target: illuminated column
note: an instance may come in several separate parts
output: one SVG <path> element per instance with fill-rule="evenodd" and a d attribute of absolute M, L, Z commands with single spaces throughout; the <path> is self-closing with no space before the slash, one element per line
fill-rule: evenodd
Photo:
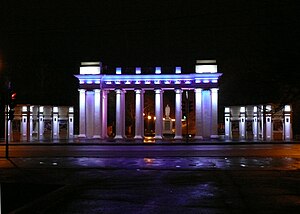
<path fill-rule="evenodd" d="M 176 89 L 175 92 L 175 135 L 174 139 L 182 139 L 182 111 L 181 107 L 182 99 L 182 90 L 180 89 Z"/>
<path fill-rule="evenodd" d="M 195 139 L 203 139 L 203 128 L 202 111 L 202 89 L 200 88 L 196 88 L 198 89 L 195 89 L 195 123 L 196 134 L 195 135 Z"/>
<path fill-rule="evenodd" d="M 155 125 L 155 139 L 162 139 L 162 131 L 163 125 L 162 127 L 163 119 L 163 91 L 160 89 L 155 89 L 155 118 L 156 116 Z"/>
<path fill-rule="evenodd" d="M 68 138 L 71 139 L 73 138 L 74 134 L 74 109 L 73 107 L 69 107 L 68 118 L 69 122 L 68 123 Z"/>
<path fill-rule="evenodd" d="M 106 90 L 102 90 L 102 99 L 101 97 L 102 101 L 101 103 L 102 105 L 102 120 L 101 124 L 102 128 L 102 138 L 106 138 L 108 137 L 107 134 L 107 101 L 108 91 Z"/>
<path fill-rule="evenodd" d="M 86 137 L 86 90 L 84 89 L 79 89 L 79 123 L 80 121 L 79 128 L 79 136 L 77 137 Z"/>
<path fill-rule="evenodd" d="M 239 128 L 239 137 L 241 140 L 245 140 L 246 136 L 246 111 L 245 107 L 240 107 L 240 113 Z"/>
<path fill-rule="evenodd" d="M 254 140 L 258 140 L 259 139 L 258 128 L 258 110 L 257 106 L 254 106 L 253 109 L 253 136 Z"/>
<path fill-rule="evenodd" d="M 142 124 L 144 123 L 143 118 L 143 102 L 142 104 L 143 98 L 143 91 L 140 89 L 136 89 L 135 92 L 135 135 L 134 139 L 143 139 L 143 128 Z"/>
<path fill-rule="evenodd" d="M 225 112 L 224 110 L 225 116 L 225 138 L 226 140 L 231 139 L 231 116 L 230 109 L 229 107 L 225 107 Z"/>
<path fill-rule="evenodd" d="M 92 138 L 94 134 L 94 104 L 94 91 L 87 91 L 86 94 L 86 128 L 86 137 L 88 138 Z"/>
<path fill-rule="evenodd" d="M 122 95 L 120 94 L 124 93 L 121 89 L 117 89 L 115 90 L 116 92 L 116 132 L 115 139 L 123 139 L 123 129 L 124 123 L 123 125 L 124 120 L 123 119 L 123 115 L 125 110 L 125 106 L 122 105 Z"/>
<path fill-rule="evenodd" d="M 101 107 L 100 103 L 101 93 L 100 89 L 95 89 L 94 92 L 94 125 L 93 134 L 93 138 L 101 138 Z"/>
<path fill-rule="evenodd" d="M 125 107 L 126 107 L 125 102 L 126 98 L 125 100 L 126 96 L 125 98 L 126 91 L 124 90 L 122 90 L 121 97 L 121 105 L 122 121 L 122 134 L 123 138 L 126 138 L 125 132 L 126 126 L 126 120 L 125 122 L 126 118 L 125 119 L 126 114 Z"/>
<path fill-rule="evenodd" d="M 52 118 L 53 130 L 52 128 L 53 132 L 52 132 L 53 134 L 53 139 L 58 139 L 59 137 L 59 133 L 58 118 L 58 107 L 53 107 L 53 111 L 52 109 L 53 114 Z"/>
<path fill-rule="evenodd" d="M 44 111 L 44 107 L 42 105 L 41 107 L 40 105 L 38 114 L 39 116 L 39 124 L 38 122 L 39 127 L 38 131 L 39 131 L 38 135 L 38 139 L 43 139 L 44 129 L 44 119 L 43 115 Z"/>
<path fill-rule="evenodd" d="M 28 137 L 29 136 L 28 140 L 29 142 L 32 138 L 33 126 L 33 106 L 29 106 L 28 109 L 29 110 L 28 114 L 28 118 L 29 124 L 28 123 L 29 127 L 29 133 Z"/>
<path fill-rule="evenodd" d="M 211 138 L 219 138 L 218 131 L 218 88 L 212 88 L 211 91 L 211 101 L 212 108 L 211 129 Z"/>
<path fill-rule="evenodd" d="M 284 134 L 283 139 L 286 140 L 290 140 L 292 139 L 291 124 L 291 106 L 289 105 L 285 105 L 284 110 Z"/>
<path fill-rule="evenodd" d="M 272 140 L 272 122 L 271 111 L 271 107 L 269 104 L 266 108 L 266 140 Z"/>
<path fill-rule="evenodd" d="M 203 138 L 210 138 L 211 136 L 211 129 L 212 115 L 211 108 L 212 110 L 211 103 L 211 91 L 209 90 L 203 90 L 202 93 L 202 102 L 203 120 L 202 125 L 203 123 Z"/>
<path fill-rule="evenodd" d="M 21 129 L 22 134 L 22 138 L 27 140 L 27 106 L 22 106 L 22 124 L 21 122 L 22 126 L 22 131 Z"/>
<path fill-rule="evenodd" d="M 145 91 L 143 89 L 141 96 L 141 122 L 142 120 L 141 124 L 142 128 L 141 129 L 141 135 L 143 139 L 144 137 L 144 131 L 145 129 L 144 124 L 145 126 L 144 121 L 144 95 Z"/>

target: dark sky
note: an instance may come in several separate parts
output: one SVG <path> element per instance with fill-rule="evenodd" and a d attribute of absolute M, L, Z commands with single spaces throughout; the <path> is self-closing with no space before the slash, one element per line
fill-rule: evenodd
<path fill-rule="evenodd" d="M 196 59 L 217 59 L 219 72 L 223 73 L 220 88 L 220 105 L 247 104 L 253 104 L 261 102 L 280 101 L 291 99 L 287 95 L 291 93 L 299 95 L 299 53 L 300 47 L 299 8 L 296 1 L 286 0 L 199 0 L 195 1 L 181 0 L 156 1 L 120 0 L 98 1 L 40 1 L 22 1 L 0 0 L 0 39 L 1 79 L 5 75 L 9 75 L 18 93 L 18 98 L 21 102 L 66 105 L 75 105 L 77 97 L 77 82 L 73 75 L 79 73 L 79 65 L 81 61 L 100 60 L 111 69 L 115 66 L 123 66 L 127 67 L 136 66 L 184 66 L 187 73 L 194 72 L 193 68 Z"/>

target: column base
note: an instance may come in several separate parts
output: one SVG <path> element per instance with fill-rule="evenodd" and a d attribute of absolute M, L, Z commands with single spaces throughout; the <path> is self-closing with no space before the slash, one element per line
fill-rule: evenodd
<path fill-rule="evenodd" d="M 121 135 L 117 135 L 113 138 L 116 139 L 123 139 L 123 136 Z"/>
<path fill-rule="evenodd" d="M 201 136 L 195 136 L 194 139 L 199 140 L 203 140 L 203 137 Z"/>
<path fill-rule="evenodd" d="M 142 136 L 138 135 L 133 138 L 136 140 L 142 140 L 144 138 Z"/>
<path fill-rule="evenodd" d="M 174 139 L 177 140 L 182 140 L 183 138 L 183 137 L 179 135 L 180 136 L 175 136 Z"/>
<path fill-rule="evenodd" d="M 163 136 L 158 135 L 154 136 L 154 139 L 157 140 L 161 140 L 163 138 L 161 137 Z"/>
<path fill-rule="evenodd" d="M 94 134 L 93 139 L 101 139 L 101 136 L 99 135 L 95 135 Z"/>
<path fill-rule="evenodd" d="M 218 139 L 219 137 L 219 135 L 211 135 L 210 138 L 213 139 Z"/>
<path fill-rule="evenodd" d="M 78 138 L 86 138 L 86 135 L 84 134 L 80 134 L 79 133 Z"/>

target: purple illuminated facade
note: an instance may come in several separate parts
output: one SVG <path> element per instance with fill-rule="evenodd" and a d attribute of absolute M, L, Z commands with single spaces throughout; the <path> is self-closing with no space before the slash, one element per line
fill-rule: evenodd
<path fill-rule="evenodd" d="M 102 74 L 101 63 L 86 62 L 81 65 L 79 75 L 75 75 L 78 79 L 80 84 L 79 93 L 79 133 L 79 137 L 107 139 L 107 112 L 108 108 L 107 97 L 108 93 L 116 93 L 116 122 L 115 139 L 121 139 L 125 138 L 125 106 L 126 98 L 125 93 L 130 90 L 135 91 L 135 130 L 134 139 L 144 139 L 144 124 L 143 113 L 144 105 L 144 93 L 149 90 L 154 91 L 155 95 L 155 139 L 163 139 L 163 92 L 167 90 L 172 90 L 175 94 L 175 139 L 182 139 L 182 112 L 181 107 L 183 90 L 193 90 L 195 97 L 195 138 L 198 139 L 218 137 L 218 123 L 217 119 L 218 103 L 218 79 L 222 74 L 217 72 L 217 66 L 215 60 L 198 60 L 195 68 L 195 72 L 190 74 L 181 74 L 181 67 L 174 67 L 174 74 L 163 74 L 163 69 L 156 66 L 154 74 L 142 74 L 143 69 L 137 67 L 132 75 L 122 74 L 122 68 L 116 68 L 116 74 Z"/>

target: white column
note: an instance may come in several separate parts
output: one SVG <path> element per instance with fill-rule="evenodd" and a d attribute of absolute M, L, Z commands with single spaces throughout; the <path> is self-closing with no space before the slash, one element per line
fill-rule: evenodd
<path fill-rule="evenodd" d="M 195 135 L 195 139 L 203 139 L 203 127 L 202 110 L 202 90 L 201 88 L 197 88 L 196 90 L 195 88 L 195 127 L 196 131 Z"/>
<path fill-rule="evenodd" d="M 266 108 L 266 140 L 271 140 L 273 139 L 272 134 L 273 134 L 272 131 L 272 123 L 271 108 L 272 108 L 269 104 Z"/>
<path fill-rule="evenodd" d="M 74 134 L 74 109 L 73 107 L 69 107 L 68 118 L 68 138 L 71 139 L 73 138 Z"/>
<path fill-rule="evenodd" d="M 102 102 L 102 119 L 101 123 L 102 129 L 102 137 L 103 139 L 108 137 L 107 134 L 107 101 L 108 91 L 106 90 L 102 90 L 102 98 L 101 96 Z"/>
<path fill-rule="evenodd" d="M 225 139 L 227 140 L 231 139 L 232 135 L 231 134 L 231 116 L 230 109 L 229 107 L 225 107 L 225 112 L 224 110 L 225 116 Z"/>
<path fill-rule="evenodd" d="M 86 137 L 86 90 L 84 89 L 79 89 L 79 136 L 77 137 Z"/>
<path fill-rule="evenodd" d="M 218 131 L 218 88 L 212 88 L 211 91 L 212 113 L 211 131 L 211 138 L 219 138 Z"/>
<path fill-rule="evenodd" d="M 258 140 L 259 139 L 258 126 L 258 110 L 257 106 L 254 106 L 253 109 L 253 138 L 254 140 Z"/>
<path fill-rule="evenodd" d="M 116 90 L 116 132 L 115 139 L 123 139 L 123 112 L 125 107 L 122 106 L 121 95 L 124 92 L 120 89 L 116 89 L 115 92 Z"/>
<path fill-rule="evenodd" d="M 23 141 L 24 139 L 27 140 L 27 106 L 22 106 L 22 123 L 21 121 L 22 126 L 21 133 L 22 131 L 22 135 Z"/>
<path fill-rule="evenodd" d="M 125 135 L 126 127 L 126 109 L 125 111 L 126 105 L 125 106 L 126 98 L 126 91 L 124 90 L 122 90 L 121 97 L 121 106 L 122 122 L 122 134 L 123 138 L 126 138 L 126 133 Z"/>
<path fill-rule="evenodd" d="M 285 105 L 284 110 L 284 134 L 283 139 L 286 140 L 290 140 L 292 139 L 292 135 L 291 120 L 291 106 L 289 105 Z"/>
<path fill-rule="evenodd" d="M 38 139 L 43 139 L 44 129 L 44 117 L 43 119 L 44 108 L 45 107 L 41 106 L 39 108 L 38 116 L 39 114 L 38 118 L 39 122 L 38 123 L 39 127 L 38 132 L 39 130 L 38 135 Z"/>
<path fill-rule="evenodd" d="M 141 131 L 141 135 L 143 139 L 145 137 L 144 134 L 145 127 L 143 126 L 145 126 L 144 121 L 144 95 L 145 91 L 143 90 L 142 89 L 141 100 L 141 128 L 142 126 Z"/>
<path fill-rule="evenodd" d="M 32 138 L 33 128 L 33 106 L 30 106 L 29 109 L 29 138 L 30 136 L 29 140 L 33 139 Z"/>
<path fill-rule="evenodd" d="M 53 107 L 52 113 L 53 112 L 52 120 L 53 128 L 52 127 L 53 133 L 52 131 L 53 136 L 52 134 L 53 139 L 58 139 L 59 137 L 59 132 L 58 117 L 58 107 Z"/>
<path fill-rule="evenodd" d="M 143 122 L 143 106 L 142 101 L 143 91 L 140 89 L 136 89 L 135 92 L 135 135 L 134 139 L 143 139 L 142 132 L 143 125 L 142 127 Z"/>
<path fill-rule="evenodd" d="M 202 93 L 202 106 L 203 118 L 202 116 L 203 122 L 202 121 L 203 127 L 203 138 L 210 138 L 211 136 L 211 130 L 212 118 L 211 95 L 211 91 L 209 90 L 203 90 Z"/>
<path fill-rule="evenodd" d="M 94 133 L 94 116 L 95 118 L 94 113 L 94 91 L 87 91 L 86 94 L 86 128 L 86 137 L 88 138 L 92 138 Z"/>
<path fill-rule="evenodd" d="M 180 89 L 176 89 L 175 92 L 175 135 L 174 139 L 182 139 L 182 111 L 181 107 L 182 103 L 182 90 Z"/>
<path fill-rule="evenodd" d="M 101 105 L 100 106 L 101 93 L 100 89 L 95 89 L 94 92 L 94 130 L 93 128 L 94 133 L 93 134 L 93 138 L 101 138 Z"/>
<path fill-rule="evenodd" d="M 155 118 L 156 116 L 155 125 L 155 139 L 162 139 L 163 117 L 163 91 L 160 89 L 155 89 Z"/>
<path fill-rule="evenodd" d="M 240 107 L 240 111 L 239 126 L 239 137 L 241 140 L 245 140 L 246 138 L 246 111 L 245 107 Z"/>

